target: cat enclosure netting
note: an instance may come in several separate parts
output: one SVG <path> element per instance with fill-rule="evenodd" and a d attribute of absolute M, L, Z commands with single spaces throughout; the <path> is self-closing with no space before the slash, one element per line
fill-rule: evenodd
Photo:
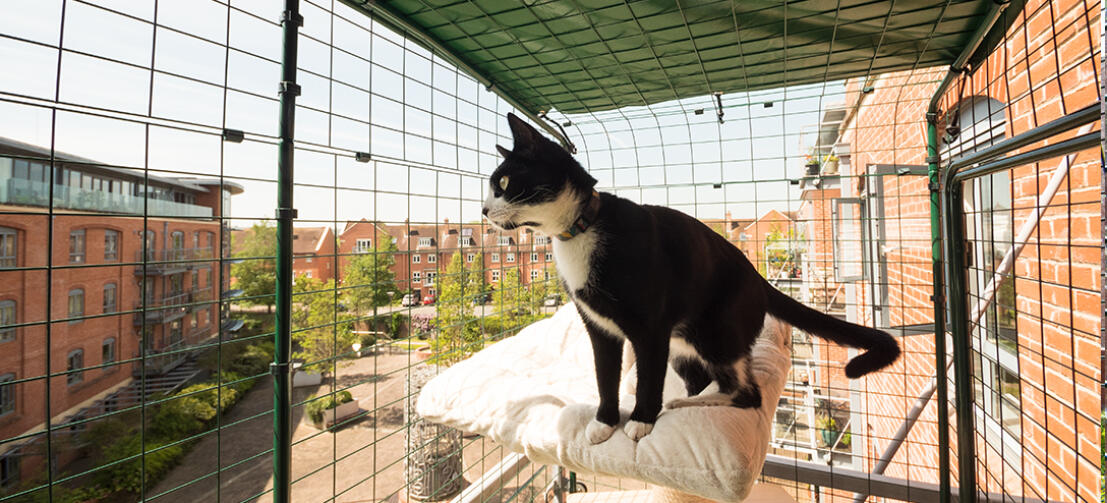
<path fill-rule="evenodd" d="M 511 145 L 505 113 L 518 111 L 570 149 L 606 191 L 645 204 L 668 205 L 695 217 L 734 243 L 773 285 L 814 308 L 893 333 L 905 351 L 900 363 L 862 380 L 848 380 L 841 369 L 854 352 L 795 331 L 789 382 L 777 408 L 762 482 L 783 487 L 796 501 L 1097 501 L 1103 464 L 1103 164 L 1101 155 L 1102 7 L 1091 0 L 1010 1 L 574 2 L 254 0 L 202 1 L 15 0 L 0 7 L 0 378 L 0 501 L 552 501 L 644 485 L 534 464 L 482 437 L 429 424 L 416 415 L 411 403 L 428 377 L 564 306 L 549 238 L 526 231 L 495 232 L 479 214 L 500 144 Z"/>

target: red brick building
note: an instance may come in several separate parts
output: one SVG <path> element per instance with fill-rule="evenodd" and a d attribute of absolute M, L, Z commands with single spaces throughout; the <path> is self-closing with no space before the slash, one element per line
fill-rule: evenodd
<path fill-rule="evenodd" d="M 49 150 L 0 138 L 0 437 L 11 438 L 44 430 L 47 413 L 54 425 L 81 417 L 89 417 L 127 404 L 120 393 L 139 374 L 159 375 L 170 371 L 188 357 L 186 348 L 220 334 L 219 283 L 229 281 L 229 269 L 220 270 L 218 259 L 224 234 L 218 219 L 225 202 L 243 188 L 213 180 L 149 177 L 138 171 L 102 166 L 93 161 L 55 152 L 56 163 L 51 171 Z M 0 451 L 5 477 L 34 472 L 42 457 L 28 454 L 27 445 L 42 439 L 32 436 L 25 442 L 6 443 Z M 43 404 L 48 373 L 56 376 L 49 379 L 50 404 Z"/>
<path fill-rule="evenodd" d="M 293 273 L 296 277 L 301 275 L 325 281 L 336 278 L 335 260 L 336 246 L 334 230 L 328 226 L 318 227 L 293 227 Z"/>
<path fill-rule="evenodd" d="M 1020 166 L 965 184 L 967 236 L 945 238 L 966 240 L 970 258 L 967 296 L 971 316 L 976 311 L 972 340 L 975 405 L 972 411 L 950 411 L 975 416 L 976 479 L 982 491 L 1054 501 L 1097 501 L 1100 469 L 1099 432 L 1100 262 L 1103 254 L 1100 227 L 1100 153 L 1095 149 Z M 834 243 L 833 263 L 847 288 L 848 318 L 903 333 L 904 357 L 890 369 L 848 386 L 856 398 L 854 435 L 867 441 L 854 446 L 855 468 L 871 472 L 913 404 L 935 375 L 928 187 L 926 177 L 925 109 L 946 69 L 938 68 L 879 75 L 847 84 L 848 119 L 841 125 L 836 143 L 843 161 L 841 195 L 811 193 L 812 213 L 800 216 L 816 228 L 807 243 Z M 1028 2 L 997 47 L 952 85 L 940 101 L 943 163 L 1092 105 L 1099 99 L 1100 3 L 1057 0 Z M 938 482 L 936 401 L 931 399 L 884 474 L 920 482 Z M 1024 152 L 1073 137 L 1074 130 L 1022 148 Z M 1012 273 L 993 278 L 992 273 L 1007 256 L 1014 262 Z M 1043 195 L 1047 183 L 1055 176 L 1064 178 L 1055 197 Z M 1020 251 L 1014 244 L 1024 229 L 1030 237 Z M 980 299 L 989 287 L 998 292 L 990 303 Z M 827 356 L 831 367 L 848 355 Z M 863 272 L 849 264 L 862 258 Z M 1098 123 L 1079 132 L 1098 131 Z M 818 204 L 837 206 L 820 212 Z"/>

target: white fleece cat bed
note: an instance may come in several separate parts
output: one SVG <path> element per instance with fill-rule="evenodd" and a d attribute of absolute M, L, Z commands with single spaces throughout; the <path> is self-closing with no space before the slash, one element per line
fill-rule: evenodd
<path fill-rule="evenodd" d="M 742 409 L 726 406 L 667 409 L 661 413 L 652 432 L 636 443 L 619 428 L 609 440 L 593 446 L 585 437 L 585 428 L 594 416 L 598 400 L 590 341 L 573 303 L 562 307 L 553 317 L 528 326 L 516 336 L 500 341 L 437 375 L 422 389 L 417 410 L 427 420 L 486 436 L 509 449 L 521 453 L 537 463 L 563 466 L 575 471 L 632 478 L 718 501 L 740 501 L 746 498 L 762 468 L 771 435 L 772 418 L 785 383 L 790 363 L 790 327 L 770 316 L 753 350 L 751 369 L 761 388 L 763 407 L 756 409 Z M 665 387 L 665 402 L 686 395 L 681 379 L 670 368 Z M 635 401 L 624 385 L 620 403 L 624 423 Z"/>

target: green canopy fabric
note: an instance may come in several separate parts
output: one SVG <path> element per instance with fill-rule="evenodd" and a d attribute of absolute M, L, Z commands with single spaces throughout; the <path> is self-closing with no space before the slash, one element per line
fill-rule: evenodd
<path fill-rule="evenodd" d="M 992 0 L 803 0 L 799 1 L 541 0 L 342 0 L 348 4 L 438 46 L 528 111 L 594 112 L 629 106 L 638 106 L 695 96 L 782 87 L 953 63 L 987 12 Z M 1021 2 L 996 26 L 982 49 L 989 49 L 1021 7 Z"/>

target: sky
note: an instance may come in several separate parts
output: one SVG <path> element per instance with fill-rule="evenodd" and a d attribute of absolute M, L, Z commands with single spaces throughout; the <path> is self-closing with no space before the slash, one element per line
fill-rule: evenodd
<path fill-rule="evenodd" d="M 275 203 L 276 145 L 280 46 L 279 1 L 158 0 L 156 12 L 152 0 L 66 0 L 62 34 L 62 0 L 5 0 L 5 16 L 0 17 L 0 58 L 6 65 L 0 76 L 0 136 L 49 148 L 52 129 L 56 150 L 116 166 L 144 169 L 161 176 L 223 177 L 246 188 L 232 200 L 231 216 L 243 225 L 272 216 Z M 304 1 L 298 80 L 304 91 L 297 101 L 296 205 L 303 223 L 368 219 L 422 222 L 479 221 L 486 175 L 499 163 L 494 144 L 511 145 L 504 114 L 513 108 L 448 63 L 384 27 L 337 3 Z M 800 177 L 804 155 L 822 111 L 843 104 L 843 82 L 723 95 L 724 123 L 717 123 L 711 96 L 598 113 L 550 116 L 562 123 L 579 150 L 577 158 L 600 182 L 600 188 L 643 203 L 666 204 L 701 218 L 720 218 L 728 210 L 736 217 L 751 218 L 772 209 L 797 209 L 799 191 L 787 179 Z M 220 141 L 223 127 L 245 131 L 247 140 L 238 144 Z M 371 152 L 374 162 L 355 163 L 352 152 Z M 49 108 L 57 96 L 57 115 Z"/>

